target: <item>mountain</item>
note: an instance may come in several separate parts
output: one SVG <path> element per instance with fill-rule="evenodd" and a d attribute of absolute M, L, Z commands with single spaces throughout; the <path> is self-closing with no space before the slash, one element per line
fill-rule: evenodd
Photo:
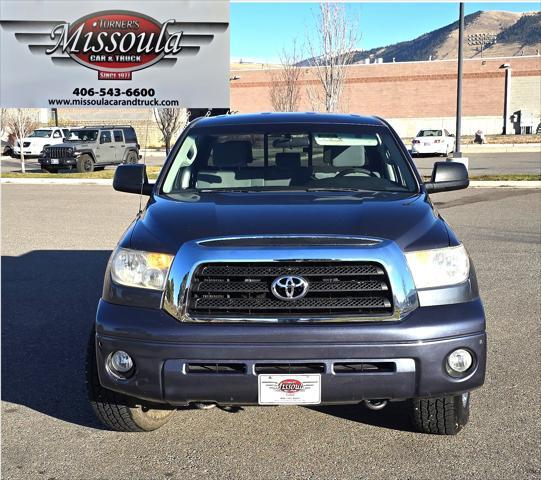
<path fill-rule="evenodd" d="M 464 17 L 464 58 L 511 56 L 522 55 L 534 55 L 541 52 L 541 12 L 518 13 L 502 11 L 479 11 Z M 420 36 L 415 39 L 364 51 L 357 51 L 354 56 L 354 63 L 364 63 L 367 58 L 382 58 L 384 62 L 401 62 L 408 61 L 439 60 L 457 58 L 458 38 L 458 21 Z M 304 66 L 310 65 L 310 58 L 300 63 Z"/>

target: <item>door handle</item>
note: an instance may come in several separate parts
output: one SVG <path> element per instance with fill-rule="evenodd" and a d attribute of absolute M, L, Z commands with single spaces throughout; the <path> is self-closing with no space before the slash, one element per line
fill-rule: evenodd
<path fill-rule="evenodd" d="M 115 146 L 113 145 L 108 148 L 115 148 Z"/>

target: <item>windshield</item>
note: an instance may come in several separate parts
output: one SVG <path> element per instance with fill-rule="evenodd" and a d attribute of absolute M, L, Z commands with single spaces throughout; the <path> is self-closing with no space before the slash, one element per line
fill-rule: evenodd
<path fill-rule="evenodd" d="M 73 141 L 96 141 L 98 134 L 98 130 L 88 129 L 82 129 L 78 130 L 69 130 L 69 136 L 68 140 Z"/>
<path fill-rule="evenodd" d="M 405 156 L 388 130 L 383 127 L 340 125 L 330 125 L 314 131 L 287 131 L 288 126 L 271 125 L 275 132 L 261 131 L 264 127 L 236 126 L 209 128 L 193 128 L 178 149 L 164 180 L 162 191 L 167 194 L 191 190 L 239 190 L 261 191 L 284 190 L 339 190 L 417 192 L 417 183 Z"/>
<path fill-rule="evenodd" d="M 28 136 L 30 137 L 47 138 L 51 136 L 52 131 L 50 130 L 44 130 L 38 129 L 40 130 L 35 130 Z"/>
<path fill-rule="evenodd" d="M 442 130 L 421 130 L 417 135 L 417 137 L 433 137 L 442 136 Z"/>

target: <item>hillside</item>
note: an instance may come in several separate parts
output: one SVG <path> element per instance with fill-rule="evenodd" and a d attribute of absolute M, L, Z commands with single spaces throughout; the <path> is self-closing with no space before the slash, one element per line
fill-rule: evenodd
<path fill-rule="evenodd" d="M 480 11 L 465 16 L 464 47 L 464 57 L 468 58 L 525 55 L 534 55 L 541 51 L 541 12 L 518 13 L 501 11 Z M 383 62 L 419 61 L 432 59 L 437 60 L 456 58 L 458 45 L 458 21 L 420 36 L 415 39 L 369 50 L 357 52 L 354 57 L 354 63 L 364 63 L 366 58 L 383 58 Z M 303 61 L 301 65 L 310 65 L 310 59 Z"/>

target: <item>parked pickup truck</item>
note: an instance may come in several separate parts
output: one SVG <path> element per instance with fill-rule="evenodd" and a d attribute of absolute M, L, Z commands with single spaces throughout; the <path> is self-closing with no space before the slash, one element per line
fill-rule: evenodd
<path fill-rule="evenodd" d="M 152 431 L 167 422 L 179 406 L 234 408 L 245 405 L 363 404 L 372 410 L 382 409 L 388 402 L 407 401 L 416 428 L 423 433 L 456 434 L 468 421 L 471 391 L 484 383 L 486 363 L 485 319 L 473 265 L 465 248 L 431 202 L 429 194 L 468 187 L 468 174 L 462 163 L 436 162 L 430 182 L 423 182 L 402 142 L 387 122 L 379 118 L 348 115 L 277 113 L 201 118 L 189 124 L 176 143 L 155 183 L 148 182 L 144 164 L 119 166 L 114 179 L 115 190 L 150 196 L 145 208 L 139 213 L 110 257 L 88 352 L 87 375 L 90 400 L 98 417 L 110 428 L 126 431 Z"/>
<path fill-rule="evenodd" d="M 21 149 L 25 157 L 38 157 L 47 146 L 61 144 L 69 135 L 69 128 L 49 127 L 51 128 L 40 128 L 36 129 L 28 136 L 16 141 L 12 149 L 12 153 L 15 158 L 21 156 Z"/>

